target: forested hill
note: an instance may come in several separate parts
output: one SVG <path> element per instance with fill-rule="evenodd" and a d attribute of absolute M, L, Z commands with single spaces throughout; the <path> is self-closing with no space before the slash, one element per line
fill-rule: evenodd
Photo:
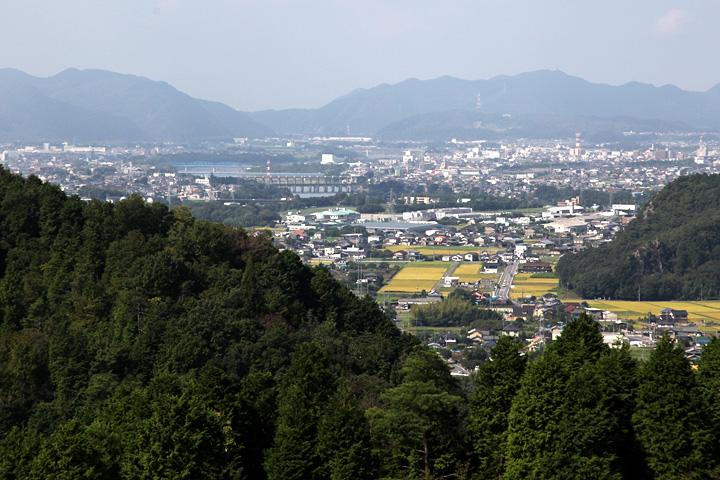
<path fill-rule="evenodd" d="M 243 230 L 194 219 L 187 209 L 145 204 L 139 196 L 116 204 L 67 197 L 61 190 L 34 177 L 23 178 L 0 168 L 0 438 L 15 431 L 31 444 L 8 440 L 0 450 L 0 478 L 7 478 L 8 461 L 23 452 L 6 450 L 14 448 L 37 450 L 33 441 L 48 433 L 57 436 L 43 452 L 49 456 L 29 478 L 49 478 L 73 442 L 83 443 L 85 458 L 77 468 L 91 468 L 82 462 L 98 462 L 84 478 L 111 478 L 122 469 L 139 469 L 124 473 L 130 478 L 144 478 L 140 473 L 172 469 L 187 461 L 187 478 L 226 478 L 215 474 L 241 468 L 247 478 L 263 478 L 263 451 L 272 445 L 278 415 L 304 397 L 310 410 L 332 397 L 352 413 L 361 404 L 373 405 L 399 369 L 399 360 L 418 344 L 414 337 L 401 333 L 371 299 L 360 299 L 337 283 L 325 269 L 305 267 L 293 252 L 277 252 L 267 234 L 250 235 Z M 169 451 L 156 452 L 164 442 L 174 445 L 178 459 Z M 291 368 L 293 355 L 311 363 Z M 284 400 L 296 381 L 304 386 Z M 184 457 L 192 446 L 197 458 Z M 133 443 L 133 451 L 120 451 Z"/>
<path fill-rule="evenodd" d="M 632 222 L 609 243 L 577 254 L 565 255 L 558 264 L 557 269 L 561 284 L 566 285 L 584 298 L 606 297 L 616 299 L 667 300 L 695 300 L 720 297 L 720 186 L 720 175 L 699 174 L 680 178 L 670 183 L 649 202 Z"/>

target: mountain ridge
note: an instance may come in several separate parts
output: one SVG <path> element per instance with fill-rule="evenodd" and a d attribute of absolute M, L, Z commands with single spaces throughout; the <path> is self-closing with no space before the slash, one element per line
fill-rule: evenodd
<path fill-rule="evenodd" d="M 428 80 L 411 79 L 392 85 L 383 84 L 373 88 L 353 91 L 317 109 L 250 112 L 251 117 L 281 133 L 297 133 L 336 134 L 350 129 L 351 134 L 374 135 L 396 122 L 405 121 L 411 129 L 423 129 L 421 125 L 409 125 L 408 119 L 417 115 L 462 110 L 469 112 L 512 115 L 539 115 L 612 118 L 617 117 L 636 118 L 639 126 L 650 120 L 663 122 L 682 129 L 716 130 L 720 128 L 720 85 L 701 93 L 686 91 L 672 85 L 658 87 L 640 82 L 631 82 L 618 86 L 598 84 L 554 70 L 541 70 L 511 76 L 499 75 L 486 80 L 464 80 L 446 76 Z M 392 138 L 414 138 L 409 132 L 398 131 Z"/>
<path fill-rule="evenodd" d="M 383 140 L 447 141 L 455 137 L 467 140 L 534 138 L 566 138 L 574 131 L 583 131 L 586 138 L 620 138 L 623 131 L 694 132 L 720 131 L 720 82 L 705 92 L 685 91 L 674 85 L 657 86 L 634 81 L 618 86 L 592 82 L 555 70 L 542 70 L 514 75 L 499 75 L 486 80 L 465 80 L 445 75 L 428 81 L 411 78 L 395 84 L 384 83 L 371 88 L 357 88 L 319 108 L 241 112 L 222 103 L 190 97 L 166 82 L 103 70 L 70 68 L 46 78 L 36 77 L 12 68 L 0 69 L 0 141 L 59 141 L 71 138 L 77 141 L 162 141 L 179 142 L 226 139 L 237 137 L 260 138 L 279 135 L 370 136 Z M 504 117 L 502 129 L 485 128 L 484 123 L 499 116 Z"/>
<path fill-rule="evenodd" d="M 269 136 L 273 131 L 255 122 L 247 115 L 224 105 L 220 107 L 213 102 L 196 99 L 176 89 L 166 82 L 150 80 L 144 77 L 95 69 L 83 70 L 71 68 L 47 78 L 34 77 L 18 70 L 4 68 L 0 73 L 0 105 L 16 105 L 15 109 L 0 109 L 0 124 L 14 125 L 17 118 L 30 118 L 18 128 L 0 128 L 0 140 L 12 141 L 60 140 L 70 137 L 85 141 L 110 140 L 125 140 L 183 141 L 220 138 Z M 92 119 L 91 125 L 98 124 L 103 128 L 84 128 L 83 117 Z M 46 111 L 54 108 L 57 114 L 43 121 Z M 66 125 L 76 128 L 62 128 Z"/>

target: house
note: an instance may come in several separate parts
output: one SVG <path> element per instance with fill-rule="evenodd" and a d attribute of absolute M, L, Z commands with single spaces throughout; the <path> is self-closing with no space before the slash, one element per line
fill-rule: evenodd
<path fill-rule="evenodd" d="M 556 294 L 552 293 L 546 293 L 542 296 L 542 300 L 547 303 L 550 302 L 554 301 L 558 299 L 558 297 Z"/>
<path fill-rule="evenodd" d="M 305 221 L 314 219 L 314 216 L 310 216 L 299 214 L 288 214 L 286 217 L 286 223 L 291 224 L 295 224 L 304 223 Z"/>
<path fill-rule="evenodd" d="M 474 342 L 482 342 L 490 333 L 490 331 L 486 329 L 476 329 L 472 328 L 468 333 L 468 339 Z"/>
<path fill-rule="evenodd" d="M 315 216 L 319 221 L 338 221 L 349 222 L 354 221 L 360 218 L 360 214 L 356 211 L 348 209 L 337 208 L 337 209 L 320 212 L 316 213 Z"/>
<path fill-rule="evenodd" d="M 700 331 L 698 326 L 694 325 L 689 326 L 676 326 L 668 330 L 668 333 L 673 337 L 679 340 L 682 339 L 694 339 L 702 335 Z"/>
<path fill-rule="evenodd" d="M 563 311 L 572 315 L 579 315 L 584 311 L 583 307 L 581 307 L 579 303 L 575 302 L 568 302 L 566 307 L 565 307 Z"/>
<path fill-rule="evenodd" d="M 521 331 L 520 327 L 513 323 L 506 325 L 502 330 L 502 334 L 507 335 L 514 337 L 520 336 L 519 335 Z"/>
<path fill-rule="evenodd" d="M 404 250 L 399 250 L 393 253 L 393 259 L 405 259 L 407 255 L 407 252 Z"/>
<path fill-rule="evenodd" d="M 495 274 L 498 273 L 499 263 L 500 262 L 487 262 L 483 265 L 484 273 L 491 273 Z"/>
<path fill-rule="evenodd" d="M 658 329 L 666 330 L 671 328 L 675 326 L 675 321 L 671 315 L 664 315 L 662 314 L 656 318 L 656 325 Z"/>
<path fill-rule="evenodd" d="M 660 317 L 664 322 L 662 323 L 670 323 L 671 320 L 673 324 L 684 323 L 688 323 L 688 312 L 685 310 L 676 310 L 669 308 L 665 308 L 660 312 Z"/>
<path fill-rule="evenodd" d="M 374 284 L 381 283 L 383 277 L 377 274 L 373 273 L 369 273 L 365 275 L 365 279 L 366 279 L 368 283 L 372 283 Z"/>
<path fill-rule="evenodd" d="M 489 299 L 491 295 L 478 290 L 472 293 L 473 300 L 477 303 L 485 299 Z"/>
<path fill-rule="evenodd" d="M 477 261 L 478 257 L 477 253 L 469 252 L 464 255 L 464 260 L 467 261 Z"/>
<path fill-rule="evenodd" d="M 535 305 L 522 305 L 520 306 L 514 306 L 512 313 L 508 318 L 510 320 L 514 320 L 520 318 L 527 320 L 533 317 L 535 312 Z"/>
<path fill-rule="evenodd" d="M 689 361 L 691 365 L 697 365 L 700 360 L 702 351 L 700 348 L 695 347 L 691 347 L 685 351 L 685 358 Z"/>
<path fill-rule="evenodd" d="M 444 334 L 440 335 L 439 339 L 439 343 L 446 346 L 447 347 L 454 346 L 456 343 L 457 345 L 458 337 L 456 334 L 446 333 L 448 334 Z"/>
<path fill-rule="evenodd" d="M 522 272 L 533 273 L 545 272 L 549 273 L 553 272 L 551 263 L 541 262 L 527 262 L 521 265 L 520 268 Z"/>
<path fill-rule="evenodd" d="M 486 340 L 481 346 L 483 348 L 489 351 L 496 346 L 497 342 L 496 339 Z"/>
<path fill-rule="evenodd" d="M 622 344 L 627 342 L 627 341 L 623 334 L 618 332 L 602 332 L 603 343 L 611 347 L 615 348 L 619 348 Z"/>

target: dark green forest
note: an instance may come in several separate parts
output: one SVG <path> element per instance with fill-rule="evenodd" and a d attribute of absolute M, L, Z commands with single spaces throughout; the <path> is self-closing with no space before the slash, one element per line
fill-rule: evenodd
<path fill-rule="evenodd" d="M 293 253 L 276 251 L 266 234 L 250 235 L 243 229 L 197 220 L 184 208 L 145 203 L 137 195 L 117 204 L 67 197 L 58 187 L 0 169 L 0 478 L 7 479 L 410 479 L 719 478 L 720 340 L 705 346 L 698 371 L 692 370 L 679 347 L 665 337 L 643 365 L 633 360 L 627 348 L 611 349 L 604 345 L 596 323 L 585 316 L 571 322 L 538 360 L 529 363 L 519 341 L 503 336 L 476 374 L 476 393 L 468 399 L 439 356 L 397 328 L 370 298 L 359 298 L 337 283 L 325 269 L 305 267 Z"/>
<path fill-rule="evenodd" d="M 558 263 L 557 271 L 562 285 L 577 292 L 583 298 L 605 298 L 635 300 L 693 300 L 720 298 L 720 225 L 720 175 L 697 174 L 678 178 L 670 183 L 645 205 L 641 213 L 610 242 L 597 248 L 590 248 L 581 253 L 564 255 Z"/>

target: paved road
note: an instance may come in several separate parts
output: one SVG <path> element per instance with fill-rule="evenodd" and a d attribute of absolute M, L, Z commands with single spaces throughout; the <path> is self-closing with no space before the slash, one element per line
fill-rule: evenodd
<path fill-rule="evenodd" d="M 500 277 L 500 280 L 496 288 L 495 295 L 504 298 L 510 298 L 510 293 L 511 287 L 514 277 L 517 272 L 519 262 L 515 260 L 510 263 L 506 267 Z"/>

